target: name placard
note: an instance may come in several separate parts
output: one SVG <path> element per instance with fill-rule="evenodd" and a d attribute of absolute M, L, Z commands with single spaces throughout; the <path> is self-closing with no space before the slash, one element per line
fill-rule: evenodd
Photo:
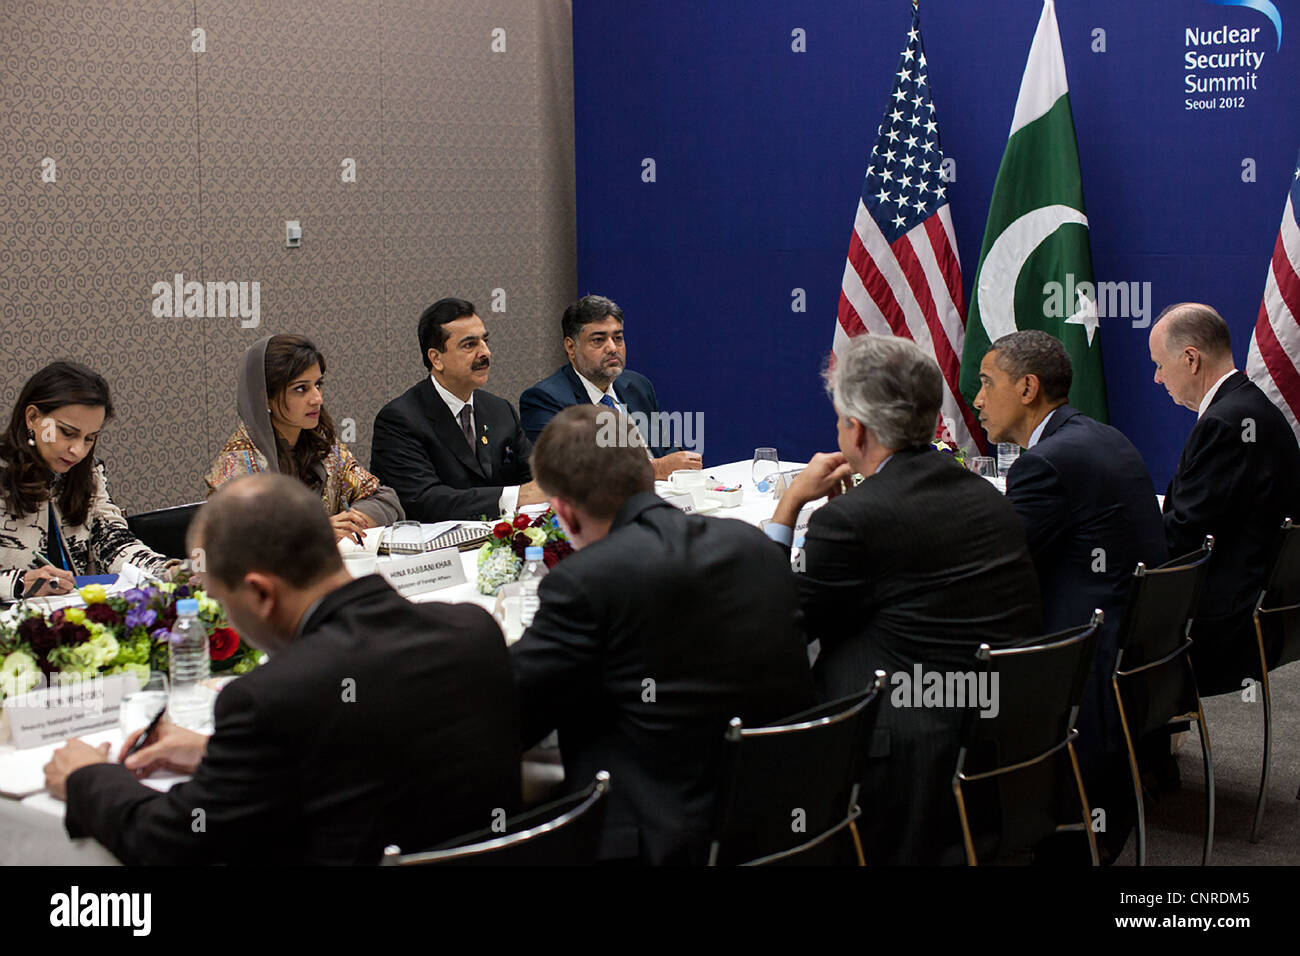
<path fill-rule="evenodd" d="M 694 497 L 690 494 L 670 494 L 663 496 L 662 500 L 678 508 L 688 514 L 693 513 L 697 510 L 695 504 Z"/>
<path fill-rule="evenodd" d="M 96 676 L 33 690 L 6 698 L 3 705 L 8 717 L 15 748 L 22 749 L 40 746 L 118 726 L 122 696 L 134 693 L 139 689 L 138 678 L 133 672 L 105 677 Z"/>
<path fill-rule="evenodd" d="M 797 515 L 792 535 L 792 546 L 796 548 L 802 547 L 810 521 L 811 515 L 829 499 L 821 498 L 804 506 Z M 760 522 L 760 529 L 765 529 L 771 523 L 771 519 L 766 519 Z"/>
<path fill-rule="evenodd" d="M 378 561 L 377 571 L 405 598 L 466 583 L 467 580 L 459 550 L 453 547 L 435 551 Z"/>
<path fill-rule="evenodd" d="M 804 506 L 797 515 L 793 535 L 793 541 L 796 546 L 801 546 L 807 532 L 812 513 L 825 503 L 826 499 L 819 499 L 818 501 L 810 503 Z"/>

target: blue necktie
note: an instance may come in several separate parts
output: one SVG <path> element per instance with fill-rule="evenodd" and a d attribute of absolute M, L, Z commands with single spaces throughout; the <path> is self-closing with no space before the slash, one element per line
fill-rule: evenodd
<path fill-rule="evenodd" d="M 604 394 L 600 400 L 599 404 L 606 406 L 617 411 L 618 407 L 608 394 Z"/>

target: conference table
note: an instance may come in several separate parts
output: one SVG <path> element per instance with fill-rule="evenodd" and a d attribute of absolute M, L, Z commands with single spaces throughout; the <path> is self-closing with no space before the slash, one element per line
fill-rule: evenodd
<path fill-rule="evenodd" d="M 21 799 L 0 796 L 0 865 L 119 865 L 111 853 L 93 839 L 69 839 L 63 826 L 63 804 L 44 791 Z M 770 493 L 760 495 L 750 477 L 752 462 L 740 461 L 703 469 L 719 484 L 744 489 L 740 504 L 706 512 L 718 517 L 738 519 L 757 526 L 772 515 L 776 504 Z M 460 552 L 466 576 L 466 583 L 411 597 L 416 602 L 475 603 L 492 612 L 498 609 L 497 597 L 480 594 L 475 586 L 477 550 Z M 554 744 L 544 744 L 525 755 L 524 773 L 526 797 L 530 788 L 536 795 L 558 787 L 563 781 L 563 773 Z M 85 737 L 91 743 L 111 742 L 114 759 L 120 748 L 121 732 L 114 729 Z M 666 497 L 678 495 L 666 482 L 656 482 L 656 492 Z M 513 627 L 503 627 L 508 644 L 518 639 L 517 621 Z M 797 470 L 803 463 L 782 461 L 778 464 L 782 472 Z M 0 757 L 15 753 L 12 744 L 1 744 Z"/>

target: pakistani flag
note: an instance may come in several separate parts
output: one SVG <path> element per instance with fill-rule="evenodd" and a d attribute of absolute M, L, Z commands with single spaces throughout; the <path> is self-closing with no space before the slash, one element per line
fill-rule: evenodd
<path fill-rule="evenodd" d="M 1045 1 L 1022 80 L 1008 142 L 994 188 L 974 286 L 961 365 L 960 389 L 969 403 L 979 390 L 979 364 L 992 341 L 1016 330 L 1034 328 L 1048 332 L 1063 341 L 1073 362 L 1074 376 L 1069 398 L 1072 405 L 1101 422 L 1108 420 L 1098 326 L 1098 316 L 1077 147 L 1059 33 L 1052 0 Z"/>

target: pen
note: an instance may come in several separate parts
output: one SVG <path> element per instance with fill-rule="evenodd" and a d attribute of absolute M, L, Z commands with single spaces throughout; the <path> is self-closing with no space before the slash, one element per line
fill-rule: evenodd
<path fill-rule="evenodd" d="M 62 570 L 55 565 L 44 555 L 37 550 L 34 555 L 42 562 L 42 566 L 55 568 L 57 570 Z M 57 591 L 61 590 L 62 584 L 58 579 L 47 579 L 47 582 L 53 590 Z M 24 584 L 25 592 L 27 586 L 24 579 Z M 24 593 L 25 597 L 31 596 Z"/>
<path fill-rule="evenodd" d="M 160 722 L 166 711 L 165 705 L 155 715 L 147 726 L 145 730 L 138 738 L 122 759 L 123 762 L 142 748 L 150 735 L 154 732 Z"/>

